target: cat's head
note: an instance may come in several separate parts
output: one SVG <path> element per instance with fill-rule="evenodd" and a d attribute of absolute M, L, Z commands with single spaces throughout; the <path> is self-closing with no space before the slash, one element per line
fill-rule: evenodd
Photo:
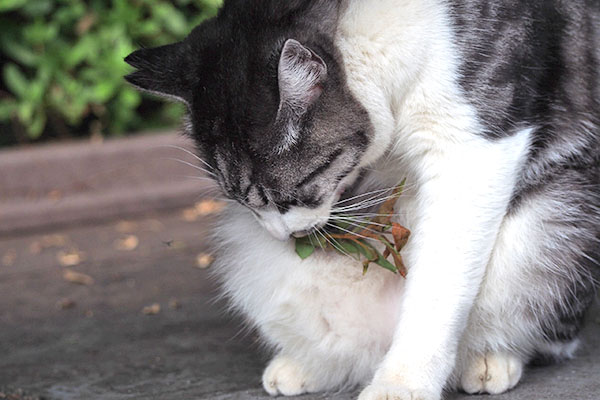
<path fill-rule="evenodd" d="M 216 180 L 226 195 L 251 209 L 265 229 L 278 239 L 285 240 L 293 234 L 299 235 L 326 223 L 333 205 L 347 186 L 356 179 L 362 157 L 371 141 L 372 128 L 366 112 L 347 89 L 341 58 L 333 44 L 339 5 L 334 1 L 227 0 L 218 16 L 200 25 L 183 41 L 158 48 L 138 50 L 127 57 L 126 61 L 138 70 L 127 76 L 128 81 L 140 89 L 183 102 L 188 106 L 191 133 L 197 144 L 200 155 L 211 168 Z"/>

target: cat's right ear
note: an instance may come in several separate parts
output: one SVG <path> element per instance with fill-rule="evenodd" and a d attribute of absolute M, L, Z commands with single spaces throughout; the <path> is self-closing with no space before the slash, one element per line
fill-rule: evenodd
<path fill-rule="evenodd" d="M 137 70 L 124 77 L 127 81 L 139 89 L 153 94 L 173 100 L 184 102 L 189 106 L 191 102 L 191 90 L 190 79 L 187 79 L 191 72 L 187 60 L 187 56 L 186 47 L 184 42 L 180 42 L 154 48 L 146 48 L 135 51 L 123 60 Z"/>

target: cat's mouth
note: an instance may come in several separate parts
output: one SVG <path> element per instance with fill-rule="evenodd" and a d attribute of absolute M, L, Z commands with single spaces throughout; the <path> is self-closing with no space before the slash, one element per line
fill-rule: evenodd
<path fill-rule="evenodd" d="M 327 222 L 323 222 L 315 225 L 312 227 L 304 230 L 298 231 L 292 233 L 291 236 L 295 238 L 299 238 L 304 237 L 317 232 L 327 224 Z"/>

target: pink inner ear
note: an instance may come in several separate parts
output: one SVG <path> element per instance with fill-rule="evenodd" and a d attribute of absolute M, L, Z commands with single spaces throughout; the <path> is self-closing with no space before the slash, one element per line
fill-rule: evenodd
<path fill-rule="evenodd" d="M 320 84 L 316 84 L 309 92 L 309 102 L 312 103 L 320 96 L 323 90 L 323 86 Z"/>

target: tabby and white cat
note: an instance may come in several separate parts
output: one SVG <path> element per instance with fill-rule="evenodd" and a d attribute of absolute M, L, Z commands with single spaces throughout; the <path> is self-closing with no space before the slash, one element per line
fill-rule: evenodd
<path fill-rule="evenodd" d="M 225 194 L 239 204 L 230 206 L 215 234 L 221 254 L 215 271 L 235 310 L 242 312 L 276 354 L 264 372 L 263 385 L 269 394 L 293 395 L 365 384 L 359 399 L 439 399 L 444 389 L 462 389 L 470 393 L 501 393 L 517 385 L 525 364 L 535 359 L 562 359 L 573 355 L 582 318 L 594 295 L 600 257 L 600 3 L 596 0 L 346 0 L 226 0 L 218 16 L 201 24 L 183 42 L 134 52 L 125 60 L 137 69 L 126 78 L 138 88 L 184 102 L 189 108 L 189 132 L 198 144 L 198 151 Z M 333 212 L 376 203 L 381 189 L 393 186 L 406 176 L 409 188 L 397 203 L 397 221 L 414 232 L 403 253 L 409 272 L 406 280 L 373 266 L 364 277 L 361 264 L 339 254 L 319 251 L 304 261 L 295 254 L 292 236 L 324 227 Z"/>

